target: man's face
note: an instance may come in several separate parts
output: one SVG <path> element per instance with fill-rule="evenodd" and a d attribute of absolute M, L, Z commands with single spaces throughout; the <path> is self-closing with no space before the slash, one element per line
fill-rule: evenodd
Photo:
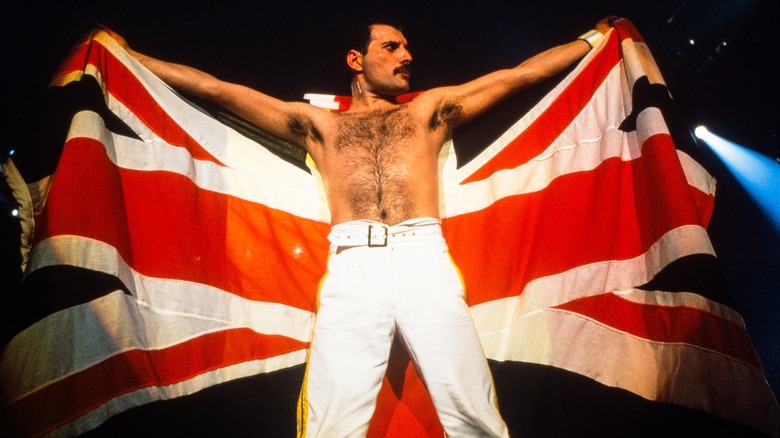
<path fill-rule="evenodd" d="M 409 65 L 412 60 L 407 41 L 400 31 L 390 26 L 378 24 L 372 26 L 371 39 L 366 53 L 363 57 L 362 67 L 366 86 L 373 92 L 380 95 L 396 96 L 408 92 L 410 73 Z"/>

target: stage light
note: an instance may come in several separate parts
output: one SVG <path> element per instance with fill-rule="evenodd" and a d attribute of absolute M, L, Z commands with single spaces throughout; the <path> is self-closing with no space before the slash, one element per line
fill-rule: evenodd
<path fill-rule="evenodd" d="M 767 217 L 777 233 L 780 234 L 780 190 L 777 189 L 777 185 L 780 181 L 780 164 L 771 158 L 750 150 L 742 146 L 718 136 L 703 126 L 699 126 L 694 131 L 695 135 L 711 148 L 716 155 L 732 173 L 745 190 L 757 204 Z"/>
<path fill-rule="evenodd" d="M 19 217 L 19 213 L 18 209 L 14 209 L 11 211 L 11 215 L 14 217 Z"/>

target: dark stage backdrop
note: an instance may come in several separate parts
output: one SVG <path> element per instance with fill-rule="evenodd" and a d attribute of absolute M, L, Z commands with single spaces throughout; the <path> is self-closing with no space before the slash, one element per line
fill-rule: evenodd
<path fill-rule="evenodd" d="M 458 83 L 495 68 L 506 67 L 550 45 L 567 41 L 589 28 L 601 16 L 616 12 L 632 19 L 649 42 L 674 96 L 682 134 L 697 120 L 728 126 L 735 138 L 769 154 L 776 152 L 777 141 L 768 126 L 777 126 L 777 110 L 770 104 L 777 95 L 776 83 L 764 75 L 777 71 L 776 58 L 765 53 L 777 53 L 776 31 L 767 31 L 767 17 L 777 16 L 774 2 L 747 2 L 741 10 L 728 10 L 727 4 L 703 9 L 697 2 L 655 2 L 652 7 L 611 2 L 585 5 L 563 3 L 552 9 L 549 3 L 512 5 L 501 2 L 381 6 L 374 8 L 356 3 L 321 5 L 298 4 L 294 11 L 282 5 L 241 8 L 206 2 L 149 5 L 127 4 L 102 5 L 78 2 L 50 5 L 25 13 L 7 28 L 10 52 L 6 56 L 16 67 L 5 70 L 11 116 L 6 119 L 7 149 L 16 148 L 21 164 L 33 154 L 38 170 L 24 176 L 34 181 L 55 167 L 59 155 L 32 152 L 29 139 L 35 138 L 40 146 L 65 133 L 68 125 L 56 126 L 63 118 L 56 110 L 70 113 L 74 104 L 97 110 L 111 132 L 133 134 L 124 121 L 115 119 L 94 92 L 64 97 L 70 106 L 52 105 L 44 86 L 74 42 L 98 20 L 118 30 L 138 49 L 160 57 L 198 66 L 223 78 L 243 83 L 283 98 L 299 101 L 305 92 L 346 94 L 347 75 L 341 60 L 341 34 L 349 23 L 377 11 L 402 23 L 415 55 L 414 89 L 422 90 L 441 84 Z M 718 193 L 709 233 L 725 276 L 709 276 L 707 286 L 743 315 L 772 387 L 778 387 L 778 238 L 715 158 L 682 139 L 680 144 L 718 178 Z M 602 403 L 599 391 L 615 393 L 580 375 L 530 365 L 514 370 L 504 360 L 492 363 L 497 383 L 522 382 L 526 395 L 519 398 L 516 391 L 500 394 L 505 409 L 527 413 L 513 421 L 519 427 L 554 427 L 549 436 L 565 435 L 565 424 L 589 424 L 594 436 L 606 430 L 628 430 L 641 424 L 651 436 L 662 425 L 653 420 L 663 413 L 664 418 L 684 418 L 696 427 L 725 427 L 706 416 L 669 404 L 656 405 L 629 393 Z M 143 417 L 163 428 L 181 426 L 168 420 L 180 412 L 195 413 L 189 427 L 207 433 L 211 418 L 229 418 L 237 431 L 291 424 L 287 408 L 296 396 L 281 388 L 298 385 L 302 369 L 294 366 L 254 379 L 234 381 L 198 392 L 196 396 L 169 400 L 130 410 L 102 425 L 104 431 L 133 431 Z M 130 291 L 112 275 L 103 277 L 79 271 L 57 272 L 45 280 L 30 279 L 23 290 L 14 285 L 15 271 L 9 269 L 8 295 L 57 286 L 57 300 L 27 294 L 21 298 L 41 316 L 117 290 Z M 697 52 L 684 45 L 680 23 L 696 22 L 696 11 L 708 11 L 704 16 L 712 28 L 683 27 L 699 32 L 698 41 L 710 42 L 727 35 L 750 62 L 740 63 L 746 77 L 736 77 L 728 62 L 744 59 L 734 52 L 706 68 L 707 48 Z M 502 131 L 500 122 L 479 122 L 455 136 L 461 167 Z M 552 83 L 515 100 L 506 120 L 524 112 L 551 89 Z M 226 408 L 235 402 L 263 404 L 264 415 L 250 421 L 252 415 Z M 552 390 L 572 409 L 549 410 L 543 400 Z M 270 406 L 248 396 L 258 390 L 278 395 L 280 401 Z M 618 405 L 620 421 L 595 418 Z M 688 276 L 689 266 L 678 267 L 674 279 Z M 215 396 L 225 402 L 216 413 L 210 400 Z M 89 297 L 76 285 L 90 283 Z M 274 149 L 279 156 L 286 156 L 283 145 Z M 10 305 L 11 317 L 23 316 Z M 45 115 L 54 125 L 40 124 Z M 3 267 L 16 266 L 14 259 Z"/>

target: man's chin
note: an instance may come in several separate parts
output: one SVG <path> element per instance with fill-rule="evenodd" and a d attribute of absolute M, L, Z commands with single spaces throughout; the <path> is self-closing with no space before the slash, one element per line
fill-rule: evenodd
<path fill-rule="evenodd" d="M 407 79 L 404 83 L 397 88 L 397 95 L 401 95 L 409 92 L 410 88 L 409 82 Z"/>

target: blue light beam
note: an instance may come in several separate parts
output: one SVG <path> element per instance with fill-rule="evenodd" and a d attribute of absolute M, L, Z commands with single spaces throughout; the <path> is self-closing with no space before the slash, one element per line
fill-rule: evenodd
<path fill-rule="evenodd" d="M 732 173 L 748 194 L 756 203 L 759 208 L 767 217 L 774 228 L 776 234 L 780 235 L 780 163 L 768 157 L 750 150 L 742 146 L 727 140 L 712 133 L 706 127 L 700 126 L 695 129 L 695 135 L 706 143 Z"/>

